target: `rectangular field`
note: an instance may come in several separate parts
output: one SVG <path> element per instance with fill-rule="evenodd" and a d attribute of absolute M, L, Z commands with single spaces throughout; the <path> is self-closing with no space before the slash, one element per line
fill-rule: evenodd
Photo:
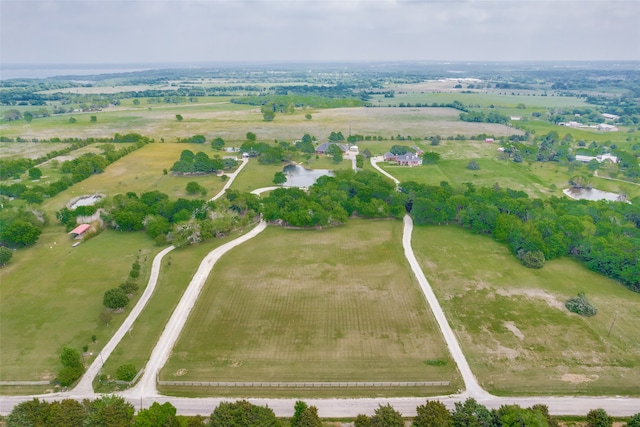
<path fill-rule="evenodd" d="M 398 221 L 374 221 L 352 220 L 346 226 L 325 230 L 288 230 L 270 227 L 260 235 L 229 253 L 215 266 L 168 362 L 160 376 L 160 380 L 189 381 L 277 382 L 320 381 L 324 382 L 383 381 L 450 381 L 449 387 L 435 389 L 435 393 L 452 392 L 461 387 L 458 374 L 430 310 L 405 260 L 401 243 L 402 223 Z"/>
<path fill-rule="evenodd" d="M 539 271 L 523 267 L 506 247 L 485 236 L 475 235 L 458 227 L 415 227 L 412 242 L 417 257 L 443 308 L 475 375 L 489 392 L 502 395 L 568 394 L 599 395 L 639 395 L 640 361 L 640 295 L 605 277 L 588 270 L 576 261 L 566 258 L 550 261 Z M 583 291 L 599 312 L 594 316 L 587 318 L 569 312 L 564 306 L 565 301 Z"/>

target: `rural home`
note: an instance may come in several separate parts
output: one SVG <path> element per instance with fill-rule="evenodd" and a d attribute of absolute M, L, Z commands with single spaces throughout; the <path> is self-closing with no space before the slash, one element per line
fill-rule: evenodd
<path fill-rule="evenodd" d="M 327 143 L 320 144 L 316 149 L 316 153 L 319 154 L 326 154 L 328 150 L 331 145 L 335 145 L 339 147 L 343 153 L 347 152 L 348 148 L 346 145 L 333 142 L 325 142 Z"/>
<path fill-rule="evenodd" d="M 422 158 L 417 155 L 413 153 L 405 153 L 407 154 L 399 155 L 397 156 L 396 161 L 399 165 L 404 166 L 410 166 L 408 167 L 418 166 L 422 164 Z"/>
<path fill-rule="evenodd" d="M 67 233 L 73 237 L 71 238 L 78 239 L 82 238 L 83 234 L 90 229 L 90 224 L 82 224 L 74 228 L 71 232 Z"/>
<path fill-rule="evenodd" d="M 616 163 L 619 161 L 618 160 L 617 156 L 612 155 L 608 153 L 604 154 L 603 154 L 593 157 L 595 156 L 576 155 L 576 160 L 582 162 L 587 163 L 591 161 L 591 160 L 595 160 L 601 163 L 605 161 L 608 161 L 612 163 Z"/>
<path fill-rule="evenodd" d="M 620 130 L 616 126 L 604 123 L 601 123 L 596 126 L 598 130 L 603 131 L 614 132 Z"/>

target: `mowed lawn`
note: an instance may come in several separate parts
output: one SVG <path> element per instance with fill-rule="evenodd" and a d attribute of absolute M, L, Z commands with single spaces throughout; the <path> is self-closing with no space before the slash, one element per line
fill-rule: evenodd
<path fill-rule="evenodd" d="M 143 233 L 125 233 L 106 231 L 76 247 L 72 247 L 72 242 L 62 226 L 51 226 L 46 228 L 35 246 L 17 251 L 10 263 L 0 271 L 2 290 L 0 294 L 0 379 L 4 381 L 51 380 L 60 368 L 59 356 L 62 346 L 69 346 L 81 351 L 85 344 L 95 355 L 105 344 L 125 318 L 130 307 L 121 313 L 114 314 L 109 326 L 105 326 L 99 319 L 103 309 L 103 296 L 105 291 L 118 286 L 126 280 L 132 265 L 138 258 L 142 268 L 138 282 L 141 288 L 134 298 L 138 298 L 146 285 L 152 259 L 160 248 L 153 246 L 153 240 Z M 92 344 L 91 336 L 96 334 L 97 342 Z M 90 363 L 92 356 L 86 355 L 85 361 Z"/>
<path fill-rule="evenodd" d="M 227 254 L 215 267 L 161 375 L 163 380 L 223 381 L 452 381 L 443 392 L 453 392 L 461 386 L 457 372 L 431 312 L 404 258 L 401 242 L 402 226 L 401 221 L 379 221 L 351 220 L 345 226 L 324 230 L 292 230 L 270 227 L 258 236 Z"/>
<path fill-rule="evenodd" d="M 588 270 L 579 263 L 569 258 L 550 261 L 540 270 L 528 269 L 522 266 L 506 247 L 485 236 L 476 235 L 455 226 L 427 227 L 415 227 L 412 243 L 417 256 L 460 342 L 473 372 L 488 391 L 500 395 L 525 394 L 639 395 L 640 361 L 640 294 L 628 290 L 616 282 Z M 568 312 L 564 306 L 565 301 L 582 291 L 598 310 L 597 316 L 587 318 Z"/>

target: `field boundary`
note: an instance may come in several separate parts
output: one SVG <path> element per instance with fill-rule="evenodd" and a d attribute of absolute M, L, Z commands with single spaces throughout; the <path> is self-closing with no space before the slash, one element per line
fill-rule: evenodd
<path fill-rule="evenodd" d="M 182 386 L 205 387 L 238 387 L 242 388 L 246 387 L 251 388 L 257 387 L 262 388 L 335 388 L 378 387 L 424 387 L 447 386 L 451 383 L 447 381 L 415 382 L 209 382 L 187 381 L 159 381 L 156 382 L 162 386 Z"/>
<path fill-rule="evenodd" d="M 31 386 L 48 385 L 52 383 L 49 381 L 44 380 L 42 381 L 0 381 L 0 386 Z"/>

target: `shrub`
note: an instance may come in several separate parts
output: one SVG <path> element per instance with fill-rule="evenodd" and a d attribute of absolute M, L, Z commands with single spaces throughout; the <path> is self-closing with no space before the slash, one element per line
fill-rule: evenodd
<path fill-rule="evenodd" d="M 133 364 L 123 364 L 118 367 L 116 373 L 116 378 L 121 381 L 125 381 L 129 382 L 133 380 L 137 374 L 137 370 Z"/>
<path fill-rule="evenodd" d="M 60 385 L 65 387 L 69 386 L 82 376 L 84 369 L 82 366 L 77 366 L 75 367 L 64 367 L 60 370 L 58 374 L 57 379 Z"/>
<path fill-rule="evenodd" d="M 138 278 L 140 274 L 139 270 L 136 270 L 132 269 L 129 274 L 130 277 L 134 279 Z"/>
<path fill-rule="evenodd" d="M 118 287 L 121 289 L 126 293 L 124 294 L 131 294 L 137 291 L 139 288 L 138 284 L 132 281 L 128 281 L 123 283 Z"/>
<path fill-rule="evenodd" d="M 117 287 L 109 290 L 105 292 L 103 300 L 103 304 L 108 308 L 113 309 L 117 309 L 125 307 L 128 303 L 129 299 L 125 292 L 121 288 Z"/>
<path fill-rule="evenodd" d="M 471 170 L 478 170 L 480 169 L 480 165 L 478 164 L 477 160 L 473 159 L 469 161 L 466 167 Z"/>
<path fill-rule="evenodd" d="M 3 246 L 0 246 L 0 267 L 2 267 L 8 263 L 9 262 L 13 255 L 13 251 L 10 249 Z"/>
<path fill-rule="evenodd" d="M 545 262 L 544 254 L 540 251 L 531 251 L 519 250 L 517 256 L 523 265 L 529 268 L 534 268 L 538 269 L 543 267 Z"/>
<path fill-rule="evenodd" d="M 578 314 L 582 316 L 589 317 L 593 316 L 597 313 L 597 309 L 589 303 L 585 296 L 584 292 L 580 292 L 577 297 L 573 297 L 566 301 L 565 305 L 568 310 L 574 313 Z"/>

